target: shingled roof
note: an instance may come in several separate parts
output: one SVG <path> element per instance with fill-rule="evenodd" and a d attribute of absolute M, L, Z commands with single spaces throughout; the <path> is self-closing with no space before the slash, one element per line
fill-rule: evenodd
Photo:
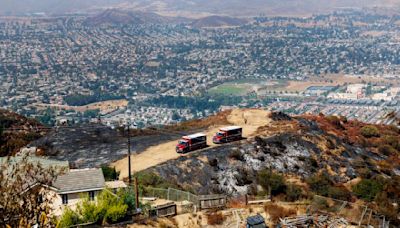
<path fill-rule="evenodd" d="M 67 173 L 58 177 L 53 185 L 58 191 L 61 194 L 90 191 L 105 189 L 105 180 L 101 169 L 82 169 L 80 170 L 71 170 Z"/>

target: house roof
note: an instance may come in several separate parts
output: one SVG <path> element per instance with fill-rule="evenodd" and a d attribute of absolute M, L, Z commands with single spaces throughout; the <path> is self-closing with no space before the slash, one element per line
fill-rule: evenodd
<path fill-rule="evenodd" d="M 79 170 L 71 170 L 67 173 L 58 177 L 53 185 L 57 189 L 60 194 L 83 192 L 96 190 L 100 190 L 105 188 L 105 180 L 101 169 L 81 169 Z"/>

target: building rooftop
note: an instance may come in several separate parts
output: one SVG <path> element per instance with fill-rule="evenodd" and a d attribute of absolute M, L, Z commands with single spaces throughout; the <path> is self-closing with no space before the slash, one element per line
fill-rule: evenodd
<path fill-rule="evenodd" d="M 82 192 L 89 191 L 100 190 L 105 188 L 105 180 L 101 169 L 80 169 L 78 170 L 72 170 L 65 174 L 58 177 L 53 185 L 57 189 L 59 193 L 63 194 L 68 193 Z"/>

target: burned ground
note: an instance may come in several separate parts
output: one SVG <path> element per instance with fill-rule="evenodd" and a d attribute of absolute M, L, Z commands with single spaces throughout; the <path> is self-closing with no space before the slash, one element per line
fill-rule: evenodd
<path fill-rule="evenodd" d="M 54 129 L 45 136 L 31 143 L 30 145 L 42 148 L 46 151 L 45 155 L 58 160 L 68 160 L 73 168 L 99 167 L 101 165 L 110 163 L 126 156 L 128 152 L 127 136 L 116 130 L 101 125 L 91 124 L 82 126 L 66 128 Z M 146 131 L 141 132 L 132 132 L 131 143 L 131 148 L 132 154 L 136 153 L 140 153 L 148 147 L 167 141 L 178 139 L 177 134 L 171 133 L 158 133 L 155 131 Z"/>
<path fill-rule="evenodd" d="M 257 185 L 257 172 L 263 169 L 271 167 L 274 171 L 287 175 L 294 175 L 303 180 L 317 173 L 327 173 L 336 184 L 343 184 L 357 177 L 364 176 L 367 167 L 369 177 L 379 174 L 391 176 L 399 172 L 398 167 L 388 171 L 380 165 L 382 161 L 386 161 L 388 157 L 379 153 L 370 148 L 352 141 L 342 134 L 334 134 L 334 131 L 326 131 L 326 127 L 313 119 L 301 117 L 297 117 L 289 121 L 285 118 L 275 121 L 268 126 L 259 128 L 259 136 L 243 141 L 225 145 L 182 157 L 178 159 L 169 161 L 147 170 L 158 174 L 164 178 L 180 184 L 183 189 L 190 186 L 191 190 L 199 194 L 214 193 L 239 194 L 250 193 Z M 278 125 L 292 130 L 272 134 L 271 129 L 275 129 Z"/>

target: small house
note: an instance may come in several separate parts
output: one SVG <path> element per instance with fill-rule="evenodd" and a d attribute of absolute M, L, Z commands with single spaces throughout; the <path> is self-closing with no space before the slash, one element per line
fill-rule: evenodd
<path fill-rule="evenodd" d="M 56 194 L 55 199 L 53 199 L 53 206 L 56 211 L 59 209 L 62 211 L 63 206 L 68 206 L 72 208 L 84 198 L 88 197 L 89 200 L 95 200 L 97 196 L 102 190 L 106 188 L 105 180 L 101 169 L 79 169 L 75 170 L 71 170 L 65 174 L 58 176 L 52 187 Z"/>

